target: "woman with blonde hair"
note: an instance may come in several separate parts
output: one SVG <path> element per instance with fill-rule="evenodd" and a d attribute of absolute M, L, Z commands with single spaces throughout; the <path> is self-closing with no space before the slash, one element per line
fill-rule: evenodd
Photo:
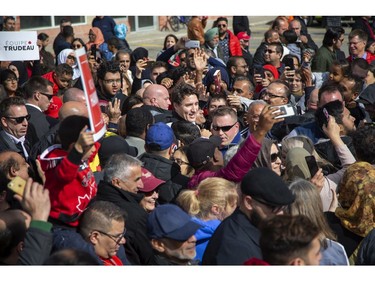
<path fill-rule="evenodd" d="M 203 255 L 207 245 L 214 232 L 221 222 L 223 220 L 230 215 L 231 215 L 237 206 L 238 198 L 237 187 L 234 183 L 222 178 L 212 177 L 204 180 L 198 185 L 196 190 L 183 190 L 177 197 L 176 202 L 180 207 L 193 217 L 193 220 L 201 224 L 203 226 L 196 232 L 195 236 L 197 240 L 196 245 L 196 255 L 195 259 L 202 261 Z"/>
<path fill-rule="evenodd" d="M 340 243 L 336 242 L 337 240 L 336 235 L 330 227 L 324 215 L 322 202 L 318 190 L 313 184 L 306 180 L 302 179 L 297 179 L 290 184 L 289 188 L 295 196 L 295 201 L 288 206 L 286 213 L 293 215 L 305 215 L 316 225 L 317 225 L 321 232 L 321 237 L 320 239 L 323 246 L 321 250 L 322 252 L 322 258 L 319 265 L 349 265 L 349 261 L 344 248 Z M 337 206 L 337 198 L 334 194 L 336 200 L 331 205 L 329 211 L 334 212 Z"/>

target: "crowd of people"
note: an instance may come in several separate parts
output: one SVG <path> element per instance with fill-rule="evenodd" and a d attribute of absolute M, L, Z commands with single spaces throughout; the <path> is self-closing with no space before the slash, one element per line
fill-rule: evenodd
<path fill-rule="evenodd" d="M 323 42 L 316 42 L 309 33 L 304 18 L 299 16 L 277 16 L 253 55 L 248 51 L 251 34 L 248 16 L 234 16 L 230 28 L 228 18 L 218 16 L 210 27 L 206 16 L 193 16 L 187 24 L 187 36 L 167 35 L 156 58 L 150 58 L 147 48 L 130 45 L 126 40 L 127 26 L 107 16 L 98 16 L 93 19 L 88 41 L 74 36 L 74 28 L 69 19 L 61 19 L 59 34 L 54 38 L 38 31 L 39 61 L 1 61 L 0 82 L 0 264 L 9 265 L 375 265 L 375 41 L 372 17 L 358 16 L 349 34 L 340 26 L 327 26 Z M 86 52 L 106 130 L 104 136 L 95 140 L 75 50 L 83 48 Z M 15 32 L 15 18 L 7 15 L 3 22 L 2 30 Z M 349 56 L 342 51 L 343 41 L 348 41 Z M 50 39 L 54 39 L 52 53 L 46 49 Z"/>

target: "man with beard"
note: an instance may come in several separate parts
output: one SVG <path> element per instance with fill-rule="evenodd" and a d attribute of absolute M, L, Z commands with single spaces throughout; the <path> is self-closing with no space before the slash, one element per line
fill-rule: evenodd
<path fill-rule="evenodd" d="M 209 242 L 203 257 L 202 265 L 242 265 L 247 259 L 254 258 L 262 259 L 262 254 L 259 245 L 260 232 L 258 227 L 261 222 L 274 216 L 283 214 L 283 210 L 295 200 L 294 196 L 280 177 L 270 169 L 262 167 L 250 170 L 243 179 L 241 183 L 241 188 L 239 206 L 234 212 L 221 223 L 214 233 Z"/>
<path fill-rule="evenodd" d="M 198 229 L 201 228 L 201 225 L 193 221 L 192 218 L 179 207 L 173 204 L 163 204 L 150 213 L 147 220 L 147 232 L 153 248 L 155 257 L 153 265 L 193 265 L 198 262 L 193 258 L 196 256 L 196 239 L 195 234 Z"/>
<path fill-rule="evenodd" d="M 239 40 L 238 39 L 228 28 L 228 19 L 224 17 L 219 17 L 216 21 L 216 27 L 218 27 L 219 37 L 219 44 L 223 50 L 224 54 L 223 58 L 225 63 L 227 63 L 230 57 L 233 56 L 242 56 L 242 51 Z"/>
<path fill-rule="evenodd" d="M 206 32 L 204 36 L 205 40 L 204 47 L 206 52 L 209 56 L 223 60 L 223 52 L 220 46 L 219 45 L 219 38 L 218 29 L 219 28 L 215 27 L 210 29 Z"/>
<path fill-rule="evenodd" d="M 126 98 L 126 97 L 121 91 L 121 81 L 120 66 L 119 62 L 111 61 L 102 63 L 97 71 L 97 79 L 98 79 L 96 87 L 97 92 L 99 100 L 99 103 L 103 112 L 107 112 L 107 107 L 109 102 L 113 102 L 116 98 L 120 100 L 120 108 L 122 108 L 122 105 Z"/>

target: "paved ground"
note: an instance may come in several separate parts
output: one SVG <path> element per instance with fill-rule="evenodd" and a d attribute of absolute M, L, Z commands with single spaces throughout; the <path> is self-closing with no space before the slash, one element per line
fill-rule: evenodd
<path fill-rule="evenodd" d="M 146 31 L 134 33 L 130 33 L 127 37 L 128 42 L 133 49 L 137 47 L 144 47 L 148 49 L 150 58 L 156 58 L 156 55 L 162 48 L 165 36 L 168 34 L 174 32 L 153 30 L 154 31 Z M 252 55 L 261 42 L 263 38 L 264 32 L 270 27 L 269 24 L 274 18 L 273 16 L 250 16 L 249 18 L 252 35 L 250 41 L 250 50 Z M 320 47 L 326 30 L 324 28 L 317 26 L 312 26 L 308 28 L 308 30 L 317 45 Z M 348 55 L 347 44 L 347 36 L 352 28 L 349 27 L 344 27 L 346 34 L 346 39 L 343 46 L 342 50 Z M 177 37 L 186 36 L 186 27 L 178 32 L 174 33 Z M 206 30 L 211 28 L 213 21 L 209 20 L 207 25 Z M 232 25 L 231 20 L 229 24 L 230 28 Z"/>

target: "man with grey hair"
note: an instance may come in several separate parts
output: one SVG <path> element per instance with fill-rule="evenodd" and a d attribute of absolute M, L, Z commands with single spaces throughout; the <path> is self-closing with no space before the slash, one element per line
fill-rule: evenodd
<path fill-rule="evenodd" d="M 112 202 L 127 212 L 127 217 L 126 222 L 127 228 L 125 249 L 127 257 L 131 264 L 138 265 L 145 265 L 150 264 L 153 256 L 152 248 L 148 238 L 146 229 L 147 213 L 139 204 L 143 196 L 137 192 L 143 188 L 142 175 L 142 162 L 138 159 L 124 153 L 125 154 L 115 154 L 110 157 L 104 168 L 104 177 L 98 186 L 98 191 L 95 200 L 102 200 Z"/>

